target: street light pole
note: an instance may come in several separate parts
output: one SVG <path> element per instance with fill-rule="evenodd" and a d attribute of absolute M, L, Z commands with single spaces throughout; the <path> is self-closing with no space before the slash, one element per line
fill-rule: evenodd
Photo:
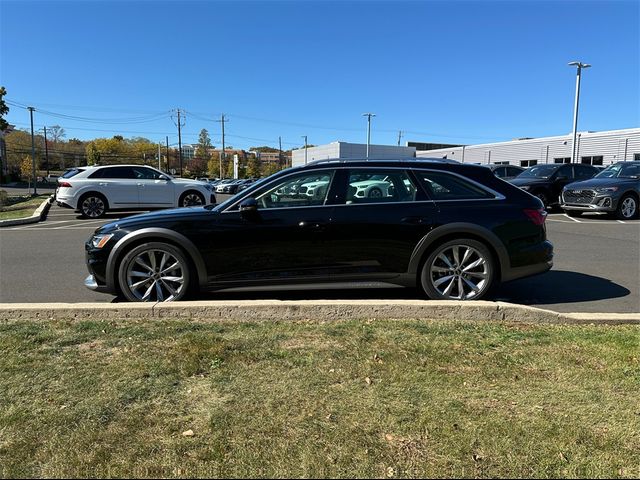
<path fill-rule="evenodd" d="M 572 153 L 571 160 L 572 164 L 577 162 L 577 129 L 578 115 L 579 97 L 581 77 L 581 70 L 584 68 L 588 68 L 592 66 L 589 64 L 584 64 L 578 61 L 574 61 L 567 64 L 570 66 L 577 66 L 576 88 L 574 108 L 573 131 Z"/>
<path fill-rule="evenodd" d="M 371 117 L 375 117 L 376 115 L 372 113 L 365 113 L 362 115 L 368 117 L 367 137 L 366 156 L 366 160 L 370 159 L 369 158 L 370 144 L 370 135 L 371 129 L 370 131 L 371 121 Z"/>

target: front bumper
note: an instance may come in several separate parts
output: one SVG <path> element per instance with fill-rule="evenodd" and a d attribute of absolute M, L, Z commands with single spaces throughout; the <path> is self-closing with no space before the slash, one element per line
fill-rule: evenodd
<path fill-rule="evenodd" d="M 581 199 L 571 191 L 562 193 L 561 199 L 562 201 L 560 206 L 564 210 L 587 212 L 615 212 L 618 204 L 619 198 L 608 194 L 598 194 L 592 190 L 581 190 L 584 192 L 589 192 L 589 194 Z"/>
<path fill-rule="evenodd" d="M 94 275 L 90 274 L 85 278 L 84 283 L 85 287 L 93 291 L 96 291 L 102 293 L 111 293 L 105 285 L 100 285 L 97 281 Z"/>

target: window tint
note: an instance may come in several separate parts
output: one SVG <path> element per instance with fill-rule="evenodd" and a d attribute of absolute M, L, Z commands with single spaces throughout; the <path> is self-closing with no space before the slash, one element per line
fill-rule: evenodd
<path fill-rule="evenodd" d="M 522 170 L 512 167 L 508 167 L 507 169 L 509 178 L 510 177 L 515 177 L 519 175 L 522 171 Z"/>
<path fill-rule="evenodd" d="M 159 179 L 162 174 L 161 173 L 150 168 L 142 167 L 133 167 L 132 169 L 136 179 L 145 179 L 154 180 Z"/>
<path fill-rule="evenodd" d="M 588 179 L 594 176 L 597 172 L 595 168 L 579 165 L 574 165 L 575 173 L 575 178 L 578 179 Z"/>
<path fill-rule="evenodd" d="M 89 178 L 121 179 L 131 179 L 135 178 L 132 171 L 131 167 L 110 167 L 108 168 L 102 168 L 92 174 Z"/>
<path fill-rule="evenodd" d="M 417 171 L 417 175 L 429 196 L 435 200 L 458 200 L 495 198 L 495 196 L 476 185 L 458 176 L 444 172 L 428 171 Z"/>
<path fill-rule="evenodd" d="M 400 170 L 390 170 L 363 169 L 359 170 L 350 170 L 349 174 L 347 191 L 345 198 L 347 204 L 360 203 L 379 203 L 415 201 L 417 189 L 410 179 L 406 171 Z"/>
<path fill-rule="evenodd" d="M 66 178 L 64 179 L 70 178 L 74 176 L 83 171 L 85 169 L 73 168 L 64 172 L 61 176 L 61 178 Z"/>
<path fill-rule="evenodd" d="M 562 176 L 566 177 L 570 179 L 574 178 L 574 174 L 573 169 L 571 165 L 567 165 L 560 167 L 558 170 L 555 178 Z"/>
<path fill-rule="evenodd" d="M 275 184 L 265 189 L 258 192 L 255 197 L 261 209 L 270 208 L 279 208 L 313 206 L 323 205 L 326 199 L 331 182 L 332 176 L 332 171 L 315 171 L 288 177 Z"/>

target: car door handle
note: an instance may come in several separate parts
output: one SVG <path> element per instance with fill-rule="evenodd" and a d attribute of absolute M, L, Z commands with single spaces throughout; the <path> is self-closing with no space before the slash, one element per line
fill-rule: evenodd
<path fill-rule="evenodd" d="M 325 229 L 326 225 L 325 223 L 314 221 L 300 221 L 298 225 L 300 228 L 317 231 L 322 231 Z"/>
<path fill-rule="evenodd" d="M 429 219 L 425 217 L 419 216 L 408 216 L 401 219 L 401 223 L 405 224 L 418 225 L 427 224 L 429 221 Z"/>

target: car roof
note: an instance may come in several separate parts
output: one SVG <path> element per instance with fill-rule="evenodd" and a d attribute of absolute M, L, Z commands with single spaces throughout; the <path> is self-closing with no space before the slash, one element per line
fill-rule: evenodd
<path fill-rule="evenodd" d="M 310 171 L 329 167 L 340 168 L 364 168 L 368 167 L 397 168 L 423 168 L 438 169 L 455 172 L 459 171 L 461 172 L 480 169 L 486 172 L 486 167 L 472 164 L 464 164 L 459 162 L 451 163 L 436 158 L 432 159 L 428 158 L 411 158 L 407 159 L 377 159 L 373 160 L 359 159 L 331 159 L 315 161 L 299 167 L 293 167 L 292 171 Z"/>

